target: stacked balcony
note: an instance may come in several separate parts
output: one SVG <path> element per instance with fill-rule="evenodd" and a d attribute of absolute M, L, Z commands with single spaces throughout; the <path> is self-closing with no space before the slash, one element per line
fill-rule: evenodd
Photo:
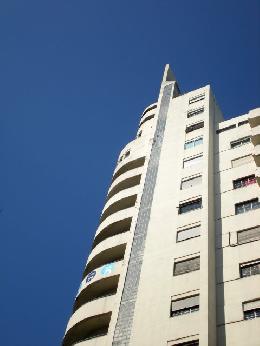
<path fill-rule="evenodd" d="M 81 346 L 90 345 L 103 345 L 106 341 L 105 335 L 107 334 L 120 278 L 124 264 L 124 257 L 126 248 L 129 238 L 131 225 L 134 214 L 136 210 L 135 206 L 140 187 L 141 176 L 143 172 L 143 167 L 145 160 L 144 151 L 144 147 L 137 148 L 121 162 L 119 162 L 114 172 L 112 182 L 108 192 L 105 205 L 101 214 L 100 221 L 93 243 L 91 252 L 85 267 L 81 284 L 73 306 L 73 314 L 70 319 L 67 328 L 63 341 L 63 346 L 68 346 L 77 345 Z"/>

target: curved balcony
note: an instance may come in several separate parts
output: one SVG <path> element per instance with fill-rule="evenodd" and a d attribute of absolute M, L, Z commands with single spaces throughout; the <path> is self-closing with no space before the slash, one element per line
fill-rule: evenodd
<path fill-rule="evenodd" d="M 94 300 L 108 296 L 116 294 L 119 280 L 119 275 L 114 275 L 106 278 L 102 278 L 97 281 L 92 283 L 85 288 L 80 293 L 76 298 L 73 308 L 73 313 L 85 304 Z"/>
<path fill-rule="evenodd" d="M 139 125 L 138 129 L 140 129 L 143 124 L 152 119 L 155 117 L 155 113 L 151 114 L 147 113 L 149 114 L 145 114 L 147 115 L 143 118 L 142 119 Z"/>
<path fill-rule="evenodd" d="M 135 212 L 136 212 L 136 208 L 135 207 L 131 207 L 123 210 L 118 211 L 118 212 L 113 214 L 109 216 L 102 222 L 99 225 L 95 236 L 97 236 L 105 229 L 112 224 L 119 221 L 123 220 L 127 218 L 132 218 Z"/>
<path fill-rule="evenodd" d="M 157 107 L 157 102 L 152 104 L 151 104 L 145 108 L 142 114 L 141 119 L 150 111 L 154 111 Z"/>
<path fill-rule="evenodd" d="M 112 182 L 118 177 L 122 174 L 133 169 L 138 168 L 143 166 L 145 161 L 145 156 L 137 157 L 133 158 L 133 155 L 130 159 L 126 160 L 120 165 L 119 164 L 115 171 L 112 180 Z"/>
<path fill-rule="evenodd" d="M 102 222 L 109 216 L 119 211 L 130 208 L 134 206 L 137 198 L 137 192 L 136 194 L 137 187 L 131 188 L 131 191 L 136 193 L 126 197 L 127 191 L 121 191 L 119 196 L 114 196 L 113 201 L 109 200 L 106 206 L 105 207 L 100 219 L 100 222 Z M 117 197 L 121 198 L 119 199 L 117 201 Z M 119 197 L 123 196 L 122 198 Z"/>
<path fill-rule="evenodd" d="M 137 185 L 140 183 L 141 175 L 143 170 L 139 167 L 140 168 L 133 169 L 124 173 L 114 180 L 109 189 L 107 196 L 107 200 L 119 192 L 123 190 Z"/>
<path fill-rule="evenodd" d="M 126 218 L 122 218 L 124 219 L 109 224 L 98 233 L 95 238 L 93 242 L 92 249 L 93 249 L 100 243 L 106 239 L 114 236 L 118 234 L 124 233 L 130 230 L 131 225 L 132 217 L 128 217 Z"/>
<path fill-rule="evenodd" d="M 86 267 L 83 274 L 83 280 L 86 276 L 86 275 L 95 269 L 103 265 L 118 261 L 123 260 L 125 252 L 126 246 L 126 241 L 125 237 L 120 238 L 121 234 L 117 236 L 112 237 L 116 239 L 114 239 L 108 238 L 109 244 L 108 244 L 105 239 L 106 244 L 100 243 L 104 249 L 99 252 L 100 248 L 100 247 L 97 249 L 98 246 L 94 249 L 89 257 Z M 105 245 L 110 247 L 105 249 Z M 122 243 L 119 242 L 121 241 Z"/>
<path fill-rule="evenodd" d="M 127 242 L 127 238 L 128 238 L 126 233 L 122 233 L 113 236 L 106 239 L 102 242 L 97 245 L 91 252 L 88 258 L 87 264 L 94 258 L 99 254 L 105 250 L 110 248 Z"/>
<path fill-rule="evenodd" d="M 123 263 L 123 261 L 119 261 L 115 262 L 109 263 L 107 265 L 96 268 L 94 275 L 91 271 L 91 275 L 90 275 L 81 282 L 80 287 L 76 296 L 77 297 L 86 289 L 90 286 L 90 285 L 95 284 L 101 280 L 109 277 L 112 276 L 120 275 L 122 269 Z"/>
<path fill-rule="evenodd" d="M 92 338 L 102 336 L 107 334 L 112 313 L 112 305 L 113 301 L 107 302 L 107 298 L 104 298 L 105 301 L 97 301 L 86 304 L 79 309 L 71 318 L 68 324 L 67 330 L 65 336 L 63 340 L 62 346 L 72 346 L 80 342 L 85 341 Z M 101 313 L 91 315 L 91 310 L 93 310 L 93 303 L 97 304 L 95 305 L 96 309 L 101 311 Z"/>
<path fill-rule="evenodd" d="M 102 223 L 108 216 L 113 214 L 119 211 L 124 209 L 133 207 L 135 205 L 135 201 L 139 192 L 140 188 L 138 185 L 136 185 L 120 191 L 116 194 L 107 200 L 107 201 L 102 211 L 100 219 Z M 132 196 L 136 196 L 136 198 L 134 197 Z"/>

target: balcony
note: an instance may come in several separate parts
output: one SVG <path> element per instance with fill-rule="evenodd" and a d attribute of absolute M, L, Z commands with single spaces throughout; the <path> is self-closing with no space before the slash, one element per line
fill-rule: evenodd
<path fill-rule="evenodd" d="M 112 300 L 109 304 L 104 304 L 102 301 L 103 305 L 99 304 L 99 308 L 101 311 L 110 309 L 108 312 L 102 313 L 94 315 L 90 315 L 91 305 L 93 303 L 86 304 L 79 309 L 71 318 L 68 324 L 67 330 L 65 336 L 63 340 L 62 346 L 72 346 L 81 342 L 85 341 L 102 336 L 107 334 L 112 313 Z M 105 309 L 105 305 L 109 305 L 106 308 Z"/>
<path fill-rule="evenodd" d="M 130 230 L 131 225 L 132 217 L 128 217 L 121 220 L 108 224 L 108 226 L 102 229 L 101 230 L 96 236 L 93 243 L 92 249 L 94 249 L 98 244 L 106 239 L 114 236 L 118 234 L 124 233 Z"/>
<path fill-rule="evenodd" d="M 133 207 L 134 207 L 137 198 L 137 194 L 133 194 L 129 196 L 125 196 L 125 195 L 129 193 L 130 192 L 123 191 L 123 196 L 121 199 L 117 200 L 118 197 L 120 198 L 120 196 L 115 196 L 114 201 L 108 201 L 108 202 L 105 207 L 100 219 L 100 222 L 102 222 L 109 216 L 119 211 Z M 130 188 L 135 190 L 132 191 L 136 193 L 136 188 Z"/>
<path fill-rule="evenodd" d="M 104 278 L 104 277 L 90 284 L 84 288 L 76 298 L 74 304 L 73 309 L 73 313 L 85 304 L 94 300 L 102 298 L 108 296 L 116 294 L 119 280 L 119 275 L 114 275 Z M 101 272 L 103 267 L 100 268 Z"/>
<path fill-rule="evenodd" d="M 124 161 L 116 167 L 112 180 L 112 182 L 118 177 L 122 174 L 130 170 L 141 167 L 144 165 L 145 160 L 145 156 L 141 155 L 141 153 L 139 149 L 139 153 L 135 153 L 135 155 L 130 155 L 132 156 L 128 159 Z M 137 157 L 135 157 L 139 155 L 138 154 L 141 156 Z"/>
<path fill-rule="evenodd" d="M 155 111 L 155 110 L 157 107 L 157 103 L 154 103 L 146 107 L 142 114 L 141 119 L 149 112 L 151 111 Z"/>
<path fill-rule="evenodd" d="M 114 236 L 116 237 L 114 238 L 119 237 L 119 239 L 113 239 L 109 244 L 105 244 L 109 247 L 94 255 L 97 251 L 94 252 L 92 251 L 83 274 L 83 278 L 85 278 L 88 273 L 101 266 L 109 263 L 118 261 L 123 260 L 125 252 L 126 246 L 126 239 L 124 239 L 120 238 L 121 235 L 118 236 Z M 110 237 L 108 240 L 110 241 Z"/>
<path fill-rule="evenodd" d="M 137 168 L 126 172 L 118 177 L 118 178 L 114 180 L 109 189 L 108 195 L 107 196 L 107 200 L 109 199 L 116 194 L 121 191 L 137 185 L 140 184 L 141 174 L 142 174 L 142 170 L 141 168 Z"/>

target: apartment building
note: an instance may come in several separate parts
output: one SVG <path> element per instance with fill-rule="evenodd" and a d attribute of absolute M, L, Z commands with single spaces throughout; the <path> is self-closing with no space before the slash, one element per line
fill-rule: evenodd
<path fill-rule="evenodd" d="M 119 156 L 93 243 L 83 274 L 82 280 L 64 336 L 62 346 L 127 346 L 207 346 L 260 345 L 260 136 L 260 107 L 245 114 L 225 121 L 209 85 L 184 94 L 180 93 L 177 82 L 168 64 L 166 65 L 157 102 L 148 106 L 142 114 L 135 139 L 124 147 Z"/>

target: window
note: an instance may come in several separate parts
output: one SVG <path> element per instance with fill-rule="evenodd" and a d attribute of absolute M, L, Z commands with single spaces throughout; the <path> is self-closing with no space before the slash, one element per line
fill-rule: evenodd
<path fill-rule="evenodd" d="M 196 296 L 191 296 L 184 298 L 176 300 L 173 300 L 171 304 L 171 317 L 175 317 L 180 315 L 187 314 L 194 312 L 199 310 L 199 295 L 194 295 Z"/>
<path fill-rule="evenodd" d="M 246 124 L 250 122 L 247 120 L 245 120 L 240 122 L 239 121 L 238 126 L 241 126 Z"/>
<path fill-rule="evenodd" d="M 251 142 L 251 140 L 250 136 L 246 136 L 248 137 L 244 137 L 230 143 L 232 149 L 235 148 L 239 147 L 250 142 Z"/>
<path fill-rule="evenodd" d="M 202 207 L 202 199 L 201 197 L 194 200 L 182 203 L 179 206 L 179 214 L 183 214 L 197 209 L 201 209 Z"/>
<path fill-rule="evenodd" d="M 202 136 L 197 138 L 196 138 L 192 140 L 185 142 L 184 147 L 185 151 L 187 149 L 193 148 L 199 145 L 203 144 L 203 138 Z"/>
<path fill-rule="evenodd" d="M 244 317 L 245 320 L 253 319 L 259 317 L 260 317 L 260 299 L 256 300 L 243 303 L 243 307 Z"/>
<path fill-rule="evenodd" d="M 258 198 L 255 198 L 251 200 L 238 203 L 235 204 L 235 214 L 240 214 L 256 209 L 260 208 L 260 204 Z"/>
<path fill-rule="evenodd" d="M 193 104 L 194 103 L 202 100 L 205 99 L 205 94 L 203 93 L 198 95 L 197 95 L 190 98 L 189 100 L 189 104 Z"/>
<path fill-rule="evenodd" d="M 127 152 L 126 150 L 125 157 L 125 158 L 129 156 L 130 154 L 130 150 L 128 150 Z"/>
<path fill-rule="evenodd" d="M 237 233 L 238 243 L 239 244 L 241 244 L 248 243 L 248 242 L 260 240 L 260 226 L 257 226 L 252 228 L 240 231 Z"/>
<path fill-rule="evenodd" d="M 219 129 L 215 132 L 218 134 L 231 129 L 236 128 L 236 124 L 233 124 L 229 126 L 221 129 Z"/>
<path fill-rule="evenodd" d="M 241 278 L 247 277 L 260 274 L 260 260 L 258 260 L 256 261 L 249 262 L 242 264 L 240 264 L 240 274 Z"/>
<path fill-rule="evenodd" d="M 204 112 L 204 107 L 199 108 L 194 110 L 191 110 L 187 112 L 187 118 L 189 118 L 200 114 Z"/>
<path fill-rule="evenodd" d="M 199 225 L 181 230 L 177 232 L 177 242 L 184 241 L 195 237 L 200 236 L 201 229 L 201 225 L 199 223 Z"/>
<path fill-rule="evenodd" d="M 188 133 L 204 127 L 204 121 L 203 121 L 193 124 L 187 126 L 185 131 L 187 132 L 185 133 Z"/>
<path fill-rule="evenodd" d="M 200 256 L 192 258 L 186 260 L 175 262 L 174 267 L 174 274 L 172 275 L 176 276 L 188 273 L 194 271 L 199 270 L 200 268 Z"/>
<path fill-rule="evenodd" d="M 197 185 L 200 185 L 202 182 L 202 176 L 200 175 L 198 176 L 187 178 L 182 179 L 181 186 L 181 190 L 193 187 Z"/>
<path fill-rule="evenodd" d="M 199 346 L 199 340 L 194 340 L 192 341 L 184 342 L 176 344 L 173 344 L 173 346 Z"/>
<path fill-rule="evenodd" d="M 251 175 L 249 176 L 237 179 L 233 181 L 233 185 L 234 189 L 236 189 L 248 186 L 249 185 L 256 183 L 256 180 L 255 175 Z"/>
<path fill-rule="evenodd" d="M 186 168 L 192 166 L 201 162 L 202 160 L 202 156 L 204 155 L 200 154 L 194 157 L 188 158 L 183 160 L 183 168 Z"/>
<path fill-rule="evenodd" d="M 240 157 L 235 159 L 231 161 L 232 168 L 233 168 L 247 164 L 253 162 L 253 158 L 252 155 L 245 155 L 247 156 Z"/>

